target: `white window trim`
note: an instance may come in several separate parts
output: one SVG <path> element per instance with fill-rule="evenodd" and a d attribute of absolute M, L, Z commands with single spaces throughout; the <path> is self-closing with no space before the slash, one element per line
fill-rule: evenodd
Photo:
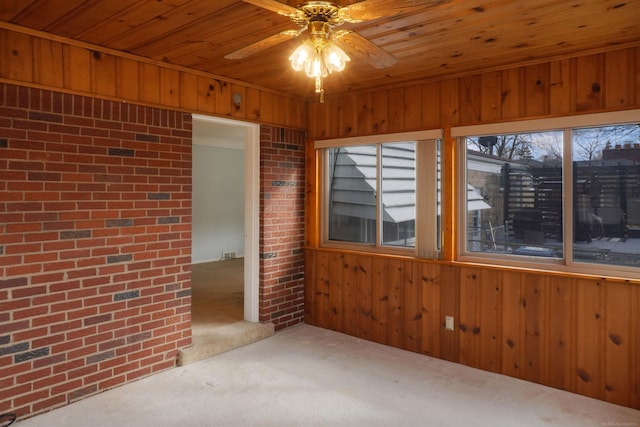
<path fill-rule="evenodd" d="M 429 200 L 437 200 L 437 140 L 443 140 L 443 129 L 430 130 L 343 138 L 320 140 L 314 141 L 314 148 L 323 150 L 322 156 L 318 156 L 319 160 L 318 170 L 322 179 L 320 183 L 321 205 L 321 243 L 323 247 L 375 252 L 379 253 L 436 258 L 438 254 L 436 233 L 428 233 L 435 230 L 437 225 L 437 211 L 429 207 Z M 328 148 L 335 148 L 362 145 L 376 145 L 379 159 L 382 144 L 415 140 L 416 144 L 416 165 L 428 165 L 429 167 L 416 167 L 416 243 L 414 248 L 405 248 L 385 245 L 381 244 L 382 223 L 376 220 L 376 243 L 372 244 L 353 242 L 341 242 L 328 239 L 328 213 L 326 208 L 328 204 L 328 175 L 325 170 L 328 163 Z M 377 170 L 377 194 L 381 194 L 381 165 L 378 161 Z M 379 217 L 382 208 L 379 196 L 376 209 Z M 429 212 L 429 215 L 419 215 L 418 212 Z M 426 185 L 431 181 L 435 185 Z M 421 198 L 417 194 L 424 194 Z"/>
<path fill-rule="evenodd" d="M 563 131 L 563 153 L 571 153 L 572 143 L 572 129 L 640 122 L 640 109 L 612 112 L 588 114 L 544 119 L 537 119 L 455 127 L 451 128 L 451 136 L 457 138 L 460 155 L 457 160 L 461 178 L 456 188 L 458 195 L 457 200 L 460 207 L 457 224 L 459 232 L 456 244 L 459 249 L 458 261 L 543 270 L 618 278 L 623 279 L 640 278 L 640 268 L 573 261 L 573 208 L 572 203 L 563 203 L 563 259 L 537 257 L 515 256 L 485 253 L 472 253 L 467 250 L 467 237 L 466 226 L 467 222 L 466 197 L 466 185 L 467 181 L 465 137 L 504 134 L 553 131 Z M 571 177 L 573 172 L 572 156 L 563 155 L 563 200 L 571 200 L 573 196 L 572 181 Z"/>

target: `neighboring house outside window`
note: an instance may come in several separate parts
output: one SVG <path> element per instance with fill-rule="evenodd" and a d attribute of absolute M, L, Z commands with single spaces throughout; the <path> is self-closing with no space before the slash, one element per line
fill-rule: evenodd
<path fill-rule="evenodd" d="M 323 191 L 323 241 L 324 245 L 352 246 L 360 249 L 384 251 L 398 251 L 433 257 L 437 256 L 440 241 L 439 220 L 439 141 L 441 130 L 368 137 L 318 141 L 315 147 L 322 150 Z"/>

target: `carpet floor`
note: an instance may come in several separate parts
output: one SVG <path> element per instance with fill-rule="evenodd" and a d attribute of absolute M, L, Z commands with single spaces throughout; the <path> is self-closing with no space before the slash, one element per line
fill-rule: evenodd
<path fill-rule="evenodd" d="M 640 411 L 615 405 L 578 395 L 385 346 L 308 325 L 301 325 L 278 332 L 269 338 L 190 365 L 169 370 L 17 423 L 18 427 L 53 426 L 59 427 L 148 426 L 460 426 L 615 426 L 640 427 Z"/>

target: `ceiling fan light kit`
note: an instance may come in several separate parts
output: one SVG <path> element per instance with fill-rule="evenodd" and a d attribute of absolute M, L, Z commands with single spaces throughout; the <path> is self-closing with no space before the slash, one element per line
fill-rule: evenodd
<path fill-rule="evenodd" d="M 315 79 L 315 92 L 320 95 L 320 101 L 323 102 L 324 94 L 323 83 L 323 79 L 334 71 L 339 72 L 343 71 L 347 63 L 350 59 L 346 53 L 332 41 L 332 34 L 331 29 L 328 23 L 320 21 L 313 21 L 308 24 L 309 36 L 292 54 L 289 58 L 292 68 L 296 71 L 304 70 L 307 76 Z"/>
<path fill-rule="evenodd" d="M 390 67 L 398 61 L 395 57 L 370 41 L 351 30 L 334 31 L 334 27 L 347 23 L 355 23 L 382 18 L 392 14 L 405 13 L 415 8 L 442 3 L 448 0 L 395 0 L 393 11 L 384 6 L 384 0 L 366 0 L 342 7 L 330 1 L 306 1 L 294 7 L 276 0 L 242 0 L 247 3 L 264 8 L 290 18 L 301 29 L 283 31 L 226 55 L 226 59 L 242 59 L 260 51 L 298 36 L 304 31 L 308 31 L 308 37 L 289 57 L 293 69 L 297 71 L 304 70 L 307 76 L 315 79 L 315 92 L 320 95 L 320 102 L 324 101 L 323 79 L 333 72 L 343 71 L 350 58 L 343 49 L 347 47 L 350 52 L 379 69 Z"/>

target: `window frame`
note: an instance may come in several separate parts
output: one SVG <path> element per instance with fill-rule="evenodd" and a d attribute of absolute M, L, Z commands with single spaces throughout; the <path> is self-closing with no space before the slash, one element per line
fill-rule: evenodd
<path fill-rule="evenodd" d="M 625 278 L 640 278 L 640 268 L 621 265 L 613 265 L 574 260 L 573 243 L 574 230 L 573 223 L 574 210 L 573 205 L 574 196 L 573 191 L 573 129 L 626 124 L 640 122 L 640 109 L 589 114 L 552 118 L 452 127 L 451 136 L 456 142 L 458 148 L 457 163 L 459 181 L 455 188 L 458 211 L 456 226 L 459 231 L 456 243 L 459 261 L 557 271 L 570 273 L 602 276 L 603 269 L 607 270 L 606 276 Z M 470 252 L 467 246 L 468 240 L 466 199 L 467 171 L 467 155 L 466 138 L 493 135 L 546 132 L 549 131 L 563 131 L 562 182 L 562 196 L 563 258 L 551 258 L 484 252 Z"/>
<path fill-rule="evenodd" d="M 319 202 L 320 216 L 320 243 L 321 247 L 364 251 L 435 259 L 439 257 L 441 250 L 437 246 L 442 240 L 442 226 L 438 234 L 432 231 L 437 228 L 437 208 L 429 207 L 437 198 L 438 185 L 437 166 L 438 149 L 442 150 L 443 129 L 420 131 L 319 140 L 314 141 L 314 148 L 318 153 Z M 399 142 L 415 142 L 416 146 L 415 168 L 416 172 L 415 208 L 416 212 L 416 234 L 414 247 L 401 247 L 382 244 L 381 197 L 376 197 L 376 240 L 375 244 L 352 242 L 345 242 L 329 239 L 329 188 L 328 157 L 329 149 L 365 145 L 375 145 L 377 154 L 376 194 L 381 194 L 382 176 L 380 153 L 383 145 Z"/>

